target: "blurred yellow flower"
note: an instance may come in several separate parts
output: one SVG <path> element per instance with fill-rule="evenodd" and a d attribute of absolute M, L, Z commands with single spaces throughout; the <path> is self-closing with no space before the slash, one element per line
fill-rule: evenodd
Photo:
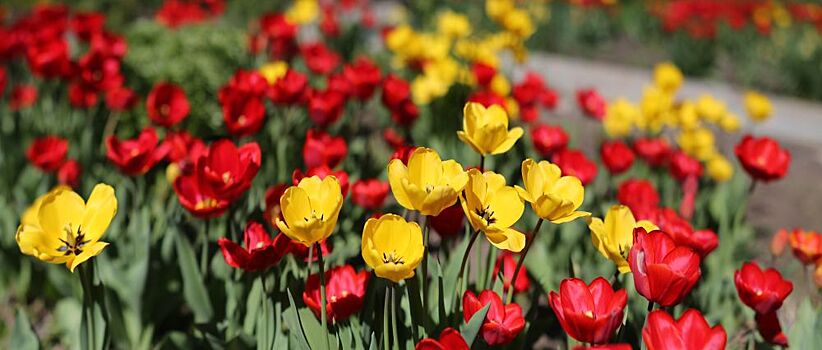
<path fill-rule="evenodd" d="M 305 24 L 313 21 L 317 18 L 319 11 L 319 5 L 317 0 L 295 0 L 285 14 L 286 18 L 291 22 L 297 24 Z"/>
<path fill-rule="evenodd" d="M 605 220 L 595 217 L 588 219 L 588 226 L 591 232 L 591 237 L 593 244 L 604 257 L 613 261 L 617 266 L 620 273 L 625 273 L 630 272 L 630 267 L 627 261 L 627 257 L 633 242 L 633 232 L 636 227 L 643 227 L 649 232 L 658 228 L 652 223 L 646 220 L 636 221 L 631 211 L 627 206 L 621 205 L 611 206 L 605 216 Z"/>
<path fill-rule="evenodd" d="M 651 86 L 645 88 L 640 104 L 641 116 L 641 121 L 637 123 L 640 128 L 653 133 L 657 133 L 661 131 L 664 126 L 674 124 L 676 117 L 673 110 L 674 101 L 672 95 L 656 87 Z"/>
<path fill-rule="evenodd" d="M 669 62 L 665 62 L 656 65 L 653 74 L 654 84 L 659 88 L 669 94 L 675 93 L 681 85 L 683 81 L 683 75 L 677 66 Z"/>
<path fill-rule="evenodd" d="M 761 122 L 767 120 L 772 115 L 773 109 L 771 102 L 765 95 L 754 91 L 749 91 L 745 93 L 744 100 L 744 105 L 749 116 L 754 122 Z"/>
<path fill-rule="evenodd" d="M 389 181 L 394 197 L 401 206 L 410 210 L 417 210 L 423 215 L 436 216 L 444 209 L 456 203 L 459 193 L 463 190 L 469 178 L 460 164 L 452 160 L 442 161 L 438 153 L 430 148 L 418 147 L 411 155 L 408 162 L 408 166 L 404 165 L 400 159 L 393 159 L 388 166 L 388 173 Z"/>
<path fill-rule="evenodd" d="M 706 166 L 706 172 L 714 181 L 719 182 L 724 182 L 730 180 L 733 176 L 734 171 L 732 165 L 725 157 L 718 153 L 717 153 L 707 161 Z"/>
<path fill-rule="evenodd" d="M 362 256 L 367 265 L 372 268 L 377 276 L 390 280 L 396 283 L 414 276 L 414 270 L 420 264 L 425 250 L 422 233 L 418 224 L 414 222 L 408 222 L 400 216 L 393 214 L 386 214 L 377 219 L 373 218 L 368 219 L 363 229 L 361 251 Z"/>
<path fill-rule="evenodd" d="M 285 75 L 288 69 L 288 64 L 283 61 L 276 61 L 267 63 L 260 67 L 258 71 L 265 79 L 269 85 L 273 85 L 281 78 Z"/>
<path fill-rule="evenodd" d="M 524 204 L 517 191 L 514 187 L 506 186 L 505 178 L 501 175 L 490 171 L 483 173 L 475 169 L 469 169 L 468 174 L 468 181 L 461 197 L 461 204 L 467 218 L 474 229 L 483 232 L 490 243 L 496 247 L 514 252 L 519 252 L 524 248 L 526 235 L 510 227 L 519 220 L 524 210 Z"/>
<path fill-rule="evenodd" d="M 21 252 L 49 263 L 64 264 L 73 272 L 78 265 L 99 254 L 109 243 L 99 241 L 105 232 L 117 211 L 117 200 L 112 187 L 105 184 L 98 184 L 94 188 L 87 201 L 67 187 L 58 187 L 37 200 L 24 214 L 16 234 L 16 239 Z"/>
<path fill-rule="evenodd" d="M 741 122 L 739 118 L 734 114 L 729 112 L 724 115 L 719 121 L 719 125 L 722 130 L 729 133 L 738 131 L 741 127 Z"/>
<path fill-rule="evenodd" d="M 690 130 L 682 130 L 677 139 L 680 148 L 687 154 L 700 160 L 706 160 L 715 154 L 715 138 L 713 133 L 710 129 L 702 127 L 698 127 Z"/>
<path fill-rule="evenodd" d="M 704 94 L 698 98 L 696 103 L 697 111 L 701 118 L 709 122 L 717 123 L 726 112 L 726 108 L 725 104 L 709 94 Z"/>
<path fill-rule="evenodd" d="M 603 126 L 608 136 L 613 137 L 624 137 L 630 135 L 632 129 L 636 122 L 640 117 L 640 112 L 637 106 L 636 106 L 624 98 L 620 98 L 608 104 L 605 117 L 603 121 Z"/>
<path fill-rule="evenodd" d="M 450 11 L 444 11 L 439 14 L 437 18 L 437 30 L 442 34 L 453 39 L 462 38 L 468 36 L 471 32 L 471 25 L 468 17 L 463 14 Z"/>
<path fill-rule="evenodd" d="M 699 123 L 699 117 L 696 106 L 693 102 L 689 101 L 682 101 L 679 108 L 678 113 L 678 124 L 684 129 L 692 129 L 698 127 Z"/>
<path fill-rule="evenodd" d="M 510 94 L 511 88 L 510 82 L 508 80 L 503 74 L 496 74 L 492 79 L 490 83 L 490 90 L 500 96 L 507 96 Z"/>
<path fill-rule="evenodd" d="M 535 32 L 535 28 L 527 11 L 519 9 L 515 9 L 506 13 L 501 19 L 501 26 L 508 32 L 519 38 L 526 38 Z"/>
<path fill-rule="evenodd" d="M 340 184 L 334 176 L 326 176 L 323 180 L 316 176 L 301 179 L 298 185 L 287 188 L 280 200 L 282 217 L 275 218 L 276 225 L 287 237 L 308 247 L 325 239 L 330 236 L 336 225 L 343 200 Z"/>
<path fill-rule="evenodd" d="M 469 102 L 464 107 L 463 131 L 457 131 L 457 137 L 470 146 L 478 153 L 484 156 L 491 154 L 500 154 L 506 152 L 511 149 L 518 139 L 524 134 L 523 128 L 517 127 L 508 130 L 508 123 L 509 119 L 505 110 L 498 105 L 493 105 L 487 109 L 479 103 Z"/>
<path fill-rule="evenodd" d="M 543 160 L 538 163 L 531 159 L 526 159 L 522 164 L 522 177 L 525 187 L 524 189 L 518 186 L 515 187 L 523 199 L 531 204 L 532 208 L 537 215 L 556 224 L 568 222 L 580 217 L 590 216 L 590 212 L 576 211 L 582 204 L 584 197 L 584 188 L 580 180 L 573 176 L 561 176 L 561 169 L 556 165 Z"/>
<path fill-rule="evenodd" d="M 485 0 L 485 11 L 488 17 L 497 22 L 501 21 L 504 17 L 507 14 L 515 9 L 514 2 L 511 0 Z"/>

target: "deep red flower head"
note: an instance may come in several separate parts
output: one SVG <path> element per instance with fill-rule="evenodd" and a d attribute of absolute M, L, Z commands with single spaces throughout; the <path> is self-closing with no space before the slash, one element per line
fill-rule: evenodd
<path fill-rule="evenodd" d="M 213 143 L 209 148 L 206 155 L 197 160 L 197 175 L 202 183 L 212 189 L 213 193 L 229 201 L 234 201 L 249 188 L 261 165 L 261 153 L 259 145 L 255 142 L 250 142 L 238 147 L 231 141 L 226 139 L 222 139 Z"/>
<path fill-rule="evenodd" d="M 443 238 L 457 237 L 463 231 L 465 214 L 460 203 L 456 203 L 440 212 L 440 215 L 429 217 L 431 227 Z M 407 159 L 403 162 L 407 163 Z"/>
<path fill-rule="evenodd" d="M 0 66 L 0 99 L 4 95 L 7 83 L 7 74 L 6 70 L 4 66 Z"/>
<path fill-rule="evenodd" d="M 746 135 L 735 147 L 735 152 L 740 163 L 753 179 L 763 181 L 769 181 L 781 179 L 785 176 L 788 170 L 791 159 L 791 155 L 789 151 L 781 147 L 778 142 L 770 138 L 766 137 L 755 138 L 750 135 Z"/>
<path fill-rule="evenodd" d="M 68 141 L 62 138 L 51 135 L 37 138 L 32 142 L 27 150 L 26 155 L 30 163 L 40 169 L 46 172 L 52 172 L 57 170 L 65 161 L 68 148 Z"/>
<path fill-rule="evenodd" d="M 99 12 L 78 12 L 73 15 L 70 22 L 70 26 L 73 31 L 81 40 L 90 41 L 93 36 L 103 31 L 105 24 L 105 15 Z"/>
<path fill-rule="evenodd" d="M 106 139 L 107 153 L 107 158 L 123 172 L 128 175 L 135 176 L 142 175 L 148 172 L 151 168 L 165 157 L 169 150 L 169 146 L 164 143 L 158 143 L 158 138 L 155 130 L 151 127 L 146 127 L 141 132 L 137 138 L 131 139 L 121 140 L 112 135 Z"/>
<path fill-rule="evenodd" d="M 340 55 L 321 42 L 315 42 L 307 44 L 301 46 L 300 51 L 304 61 L 309 70 L 316 74 L 325 75 L 330 73 L 336 70 L 340 63 L 341 59 Z"/>
<path fill-rule="evenodd" d="M 482 309 L 485 305 L 491 304 L 481 328 L 480 334 L 487 344 L 491 346 L 498 346 L 510 344 L 524 328 L 525 324 L 521 308 L 518 304 L 514 303 L 504 305 L 499 295 L 491 290 L 485 290 L 480 293 L 479 298 L 469 290 L 467 290 L 463 296 L 463 311 L 464 321 L 467 323 L 475 313 Z"/>
<path fill-rule="evenodd" d="M 329 75 L 326 80 L 326 90 L 330 91 L 334 91 L 340 94 L 344 99 L 349 99 L 351 91 L 351 85 L 342 72 L 333 74 Z"/>
<path fill-rule="evenodd" d="M 629 169 L 633 163 L 635 157 L 633 152 L 630 147 L 620 140 L 613 141 L 607 141 L 602 144 L 600 148 L 600 155 L 606 167 L 611 174 L 619 174 Z"/>
<path fill-rule="evenodd" d="M 314 90 L 310 95 L 308 102 L 308 112 L 310 118 L 317 127 L 324 128 L 339 120 L 343 113 L 346 101 L 344 95 L 334 90 Z"/>
<path fill-rule="evenodd" d="M 681 151 L 675 151 L 670 155 L 668 164 L 671 174 L 677 181 L 682 182 L 691 177 L 699 178 L 703 172 L 703 167 L 699 160 L 692 157 Z"/>
<path fill-rule="evenodd" d="M 439 339 L 426 338 L 421 340 L 415 345 L 415 350 L 469 350 L 470 348 L 460 333 L 455 329 L 447 326 L 440 334 Z"/>
<path fill-rule="evenodd" d="M 675 305 L 682 301 L 689 293 L 701 276 L 700 261 L 699 255 L 686 246 L 678 246 L 668 234 L 658 230 L 647 233 L 641 227 L 634 230 L 634 242 L 629 254 L 628 258 L 637 291 L 648 300 L 666 307 Z"/>
<path fill-rule="evenodd" d="M 139 97 L 132 89 L 123 86 L 105 91 L 105 101 L 106 105 L 111 111 L 118 112 L 123 112 L 132 109 L 138 101 Z"/>
<path fill-rule="evenodd" d="M 301 169 L 296 169 L 292 174 L 292 181 L 294 186 L 298 185 L 300 180 L 305 177 L 319 176 L 323 180 L 327 175 L 332 175 L 336 177 L 340 184 L 341 190 L 343 197 L 347 196 L 349 188 L 349 178 L 348 173 L 343 170 L 334 171 L 325 165 L 312 168 L 309 168 L 307 172 L 303 173 Z"/>
<path fill-rule="evenodd" d="M 198 175 L 195 171 L 194 173 L 188 174 L 184 174 L 177 177 L 174 181 L 173 188 L 181 205 L 193 215 L 200 218 L 214 218 L 223 214 L 230 204 L 230 202 L 214 193 L 211 187 L 201 182 Z"/>
<path fill-rule="evenodd" d="M 700 312 L 694 309 L 687 309 L 678 320 L 674 320 L 672 316 L 663 310 L 655 310 L 648 315 L 646 324 L 642 331 L 642 338 L 648 350 L 668 350 L 672 349 L 693 350 L 724 350 L 727 340 L 727 335 L 721 324 L 711 327 Z"/>
<path fill-rule="evenodd" d="M 599 93 L 599 92 L 593 89 L 583 89 L 577 91 L 576 97 L 580 108 L 583 112 L 587 116 L 600 121 L 604 118 L 607 106 L 607 102 L 605 100 Z"/>
<path fill-rule="evenodd" d="M 480 104 L 487 108 L 493 105 L 498 105 L 509 111 L 507 102 L 504 96 L 501 96 L 494 92 L 490 90 L 481 90 L 473 93 L 468 97 L 466 102 L 475 102 Z"/>
<path fill-rule="evenodd" d="M 734 275 L 734 280 L 740 300 L 759 314 L 764 314 L 776 312 L 781 306 L 784 300 L 793 291 L 793 284 L 789 281 L 783 278 L 780 272 L 772 268 L 769 268 L 763 271 L 756 262 L 745 262 L 741 269 L 736 271 Z"/>
<path fill-rule="evenodd" d="M 658 193 L 651 182 L 647 180 L 631 178 L 622 182 L 619 186 L 617 193 L 617 199 L 620 203 L 629 207 L 632 211 L 634 216 L 638 219 L 652 219 L 655 213 L 655 209 L 659 206 L 660 198 Z"/>
<path fill-rule="evenodd" d="M 20 84 L 22 85 L 17 85 L 12 88 L 9 99 L 9 108 L 14 111 L 27 108 L 33 105 L 37 100 L 38 92 L 35 86 L 26 84 Z"/>
<path fill-rule="evenodd" d="M 805 265 L 813 264 L 819 262 L 822 257 L 822 233 L 797 228 L 792 231 L 788 238 L 793 254 Z"/>
<path fill-rule="evenodd" d="M 251 136 L 257 133 L 262 127 L 265 121 L 265 105 L 262 97 L 244 93 L 234 90 L 230 91 L 221 91 L 220 98 L 220 102 L 222 106 L 223 119 L 227 129 L 232 135 L 240 137 Z"/>
<path fill-rule="evenodd" d="M 607 343 L 616 330 L 620 326 L 627 301 L 627 295 L 624 289 L 614 291 L 611 285 L 603 277 L 597 277 L 588 286 L 583 280 L 576 278 L 568 278 L 561 281 L 559 293 L 551 291 L 549 295 L 549 303 L 560 322 L 562 327 L 568 335 L 581 342 L 597 344 Z"/>
<path fill-rule="evenodd" d="M 77 73 L 77 77 L 83 85 L 96 92 L 117 88 L 123 84 L 124 78 L 121 73 L 120 68 L 120 62 L 119 58 L 92 51 L 82 57 L 78 62 Z"/>
<path fill-rule="evenodd" d="M 417 119 L 419 115 L 419 110 L 417 106 L 411 99 L 407 99 L 397 108 L 391 111 L 391 118 L 396 124 L 408 127 L 412 125 Z"/>
<path fill-rule="evenodd" d="M 389 161 L 395 159 L 399 159 L 407 166 L 411 155 L 417 147 L 415 146 L 404 145 L 395 149 L 395 151 L 390 158 Z"/>
<path fill-rule="evenodd" d="M 694 230 L 690 223 L 685 219 L 678 215 L 677 212 L 669 208 L 658 208 L 654 213 L 653 217 L 648 219 L 658 226 L 661 230 L 670 236 L 678 246 L 685 246 L 690 248 L 702 258 L 706 257 L 709 253 L 716 249 L 719 243 L 717 235 L 711 229 L 699 230 Z"/>
<path fill-rule="evenodd" d="M 562 149 L 561 151 L 554 153 L 551 159 L 553 163 L 560 167 L 563 176 L 575 176 L 581 181 L 583 185 L 588 185 L 594 180 L 597 174 L 597 164 L 587 157 L 581 150 Z"/>
<path fill-rule="evenodd" d="M 68 77 L 71 71 L 72 65 L 70 60 L 68 43 L 63 37 L 58 38 L 47 38 L 35 41 L 31 40 L 25 47 L 26 60 L 30 70 L 33 75 L 47 79 L 61 77 Z"/>
<path fill-rule="evenodd" d="M 665 139 L 661 138 L 638 138 L 633 142 L 633 147 L 636 153 L 647 163 L 652 166 L 662 166 L 666 164 L 671 151 L 671 147 Z"/>
<path fill-rule="evenodd" d="M 224 0 L 166 0 L 155 15 L 155 19 L 168 27 L 173 28 L 192 23 L 198 23 L 219 15 L 224 11 Z"/>
<path fill-rule="evenodd" d="M 478 85 L 482 87 L 487 87 L 491 82 L 497 72 L 496 68 L 486 63 L 482 62 L 476 62 L 471 65 L 471 69 L 474 76 L 476 80 Z"/>
<path fill-rule="evenodd" d="M 394 129 L 389 127 L 384 129 L 382 134 L 384 139 L 392 149 L 397 149 L 403 147 L 405 144 L 406 139 Z"/>
<path fill-rule="evenodd" d="M 344 320 L 356 313 L 362 308 L 367 285 L 370 274 L 365 270 L 358 272 L 350 265 L 343 265 L 325 271 L 326 293 L 326 311 L 330 320 L 337 322 Z M 307 279 L 303 299 L 306 305 L 319 319 L 321 316 L 321 295 L 319 274 L 313 274 Z"/>
<path fill-rule="evenodd" d="M 537 151 L 542 157 L 546 158 L 557 152 L 566 148 L 569 140 L 569 138 L 567 134 L 561 126 L 540 124 L 532 128 L 530 132 L 532 144 Z"/>
<path fill-rule="evenodd" d="M 766 342 L 786 348 L 789 346 L 787 337 L 783 332 L 778 318 L 776 312 L 773 312 L 765 314 L 757 314 L 755 317 L 757 328 L 760 334 Z"/>
<path fill-rule="evenodd" d="M 79 183 L 80 177 L 82 173 L 82 169 L 78 161 L 74 159 L 72 159 L 63 163 L 58 170 L 57 173 L 58 182 L 60 183 L 76 189 L 79 187 Z"/>
<path fill-rule="evenodd" d="M 222 102 L 223 97 L 222 95 L 227 92 L 238 93 L 260 97 L 264 95 L 268 87 L 268 82 L 259 72 L 251 70 L 238 69 L 225 85 L 218 91 L 218 96 Z"/>
<path fill-rule="evenodd" d="M 542 97 L 545 92 L 546 86 L 541 76 L 535 72 L 528 72 L 523 81 L 517 84 L 512 87 L 511 95 L 521 108 L 525 106 L 534 106 L 542 102 Z"/>
<path fill-rule="evenodd" d="M 503 290 L 508 292 L 511 287 L 511 282 L 513 278 L 517 263 L 517 259 L 514 258 L 513 254 L 506 250 L 505 250 L 497 257 L 492 277 L 495 281 L 499 273 L 502 266 L 503 286 Z M 519 271 L 518 270 L 516 281 L 513 290 L 514 293 L 519 293 L 526 292 L 530 287 L 530 281 L 527 274 L 527 270 L 524 263 Z"/>
<path fill-rule="evenodd" d="M 126 55 L 128 48 L 128 44 L 122 36 L 109 32 L 103 31 L 92 36 L 90 43 L 90 51 L 98 53 L 104 56 L 116 58 L 121 60 Z"/>
<path fill-rule="evenodd" d="M 343 137 L 333 137 L 324 131 L 316 129 L 308 129 L 302 152 L 304 163 L 307 169 L 325 165 L 331 168 L 335 168 L 340 164 L 347 154 L 347 145 Z"/>
<path fill-rule="evenodd" d="M 375 210 L 382 208 L 389 190 L 389 183 L 378 179 L 366 179 L 356 181 L 351 188 L 352 190 L 352 201 L 357 205 L 366 209 Z"/>
<path fill-rule="evenodd" d="M 155 85 L 147 97 L 146 104 L 146 109 L 149 116 L 153 123 L 161 126 L 168 127 L 174 126 L 187 117 L 190 110 L 189 102 L 184 91 L 178 86 L 172 83 L 163 82 Z"/>
<path fill-rule="evenodd" d="M 363 56 L 356 59 L 353 63 L 345 65 L 343 69 L 343 75 L 349 83 L 351 88 L 351 95 L 362 101 L 369 99 L 372 95 L 375 89 L 380 83 L 382 78 L 380 69 L 372 61 L 366 57 Z"/>
<path fill-rule="evenodd" d="M 309 92 L 308 79 L 306 75 L 292 69 L 288 69 L 284 75 L 278 79 L 268 90 L 268 97 L 274 102 L 281 105 L 292 105 L 302 103 L 305 99 Z"/>
<path fill-rule="evenodd" d="M 188 174 L 193 172 L 195 163 L 203 156 L 207 153 L 208 148 L 202 140 L 193 136 L 185 130 L 176 132 L 174 131 L 168 131 L 163 142 L 168 145 L 169 149 L 168 153 L 166 157 L 169 162 L 176 163 L 184 174 Z"/>
<path fill-rule="evenodd" d="M 389 74 L 384 80 L 382 84 L 382 94 L 381 98 L 385 107 L 391 110 L 402 108 L 402 105 L 411 98 L 410 85 L 407 81 L 393 74 Z"/>
<path fill-rule="evenodd" d="M 278 40 L 295 40 L 299 27 L 296 25 L 287 20 L 286 16 L 281 13 L 270 13 L 260 17 L 260 28 L 265 35 L 271 39 Z"/>
<path fill-rule="evenodd" d="M 244 232 L 244 247 L 224 237 L 217 240 L 226 263 L 235 268 L 240 268 L 248 272 L 261 270 L 265 270 L 275 265 L 280 261 L 282 257 L 288 253 L 288 244 L 289 238 L 283 234 L 278 234 L 273 240 L 260 223 L 253 221 L 249 221 L 246 226 Z"/>
<path fill-rule="evenodd" d="M 334 9 L 330 7 L 323 9 L 321 18 L 319 26 L 322 33 L 326 36 L 332 38 L 338 37 L 340 34 L 340 27 Z"/>
<path fill-rule="evenodd" d="M 72 107 L 87 109 L 95 105 L 98 99 L 97 90 L 80 82 L 73 82 L 69 84 L 68 90 L 69 102 Z"/>

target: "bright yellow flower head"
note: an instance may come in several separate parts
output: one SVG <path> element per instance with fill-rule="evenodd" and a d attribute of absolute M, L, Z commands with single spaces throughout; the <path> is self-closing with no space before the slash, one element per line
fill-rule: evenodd
<path fill-rule="evenodd" d="M 512 0 L 486 0 L 485 5 L 485 10 L 488 17 L 495 21 L 501 21 L 505 15 L 516 9 Z"/>
<path fill-rule="evenodd" d="M 538 216 L 557 224 L 568 222 L 580 217 L 589 216 L 590 212 L 576 211 L 582 204 L 584 197 L 584 187 L 579 179 L 573 176 L 561 176 L 561 169 L 556 165 L 543 160 L 538 163 L 531 159 L 526 159 L 522 164 L 522 177 L 525 187 L 524 189 L 518 186 L 516 188 L 522 198 L 531 204 L 532 208 Z"/>
<path fill-rule="evenodd" d="M 394 197 L 401 206 L 410 210 L 417 210 L 423 215 L 437 216 L 444 209 L 456 203 L 458 196 L 468 181 L 468 177 L 461 165 L 453 160 L 442 161 L 438 153 L 430 148 L 418 147 L 411 155 L 408 162 L 408 166 L 404 165 L 400 159 L 393 159 L 388 166 L 388 173 L 389 181 Z"/>
<path fill-rule="evenodd" d="M 502 175 L 489 171 L 482 173 L 474 168 L 468 171 L 468 182 L 461 198 L 461 203 L 466 216 L 474 229 L 483 232 L 490 243 L 500 249 L 504 249 L 514 252 L 519 252 L 524 248 L 526 235 L 510 227 L 519 220 L 524 210 L 524 204 L 517 191 L 514 187 L 506 186 L 505 179 Z"/>
<path fill-rule="evenodd" d="M 490 90 L 500 96 L 507 96 L 510 94 L 511 88 L 510 82 L 508 80 L 503 74 L 496 74 L 490 82 Z"/>
<path fill-rule="evenodd" d="M 653 80 L 654 78 L 654 83 L 657 87 L 670 94 L 675 93 L 681 85 L 683 81 L 683 75 L 677 66 L 669 62 L 665 62 L 656 65 L 654 69 Z"/>
<path fill-rule="evenodd" d="M 724 182 L 730 180 L 733 176 L 734 170 L 732 165 L 725 157 L 718 153 L 717 153 L 712 157 L 710 158 L 706 164 L 706 172 L 714 181 L 719 182 Z"/>
<path fill-rule="evenodd" d="M 283 61 L 276 61 L 274 62 L 270 62 L 265 64 L 258 69 L 259 73 L 265 78 L 269 85 L 273 85 L 281 78 L 285 75 L 288 69 L 288 64 Z"/>
<path fill-rule="evenodd" d="M 721 129 L 726 132 L 730 133 L 738 131 L 741 127 L 741 122 L 739 118 L 735 114 L 731 113 L 725 113 L 725 115 L 720 119 L 718 123 Z"/>
<path fill-rule="evenodd" d="M 508 116 L 505 110 L 500 106 L 496 105 L 486 108 L 479 103 L 469 102 L 464 107 L 463 130 L 457 132 L 459 139 L 466 143 L 483 156 L 491 154 L 500 154 L 506 152 L 511 149 L 516 142 L 523 134 L 523 129 L 518 126 L 508 131 Z"/>
<path fill-rule="evenodd" d="M 724 103 L 718 100 L 711 95 L 706 94 L 699 97 L 697 101 L 697 110 L 700 116 L 705 120 L 711 122 L 717 122 L 726 112 L 726 107 Z"/>
<path fill-rule="evenodd" d="M 639 108 L 624 98 L 620 98 L 608 104 L 605 117 L 603 121 L 603 126 L 609 137 L 624 137 L 630 135 L 633 127 L 640 118 L 640 113 Z"/>
<path fill-rule="evenodd" d="M 437 16 L 437 28 L 440 33 L 450 38 L 462 38 L 468 36 L 471 32 L 471 25 L 468 17 L 462 14 L 451 11 L 444 11 Z"/>
<path fill-rule="evenodd" d="M 503 16 L 501 20 L 501 24 L 506 31 L 519 38 L 526 38 L 535 32 L 535 28 L 527 11 L 519 9 L 514 10 L 510 11 Z"/>
<path fill-rule="evenodd" d="M 657 87 L 646 87 L 641 100 L 640 105 L 642 120 L 639 124 L 642 128 L 653 133 L 657 133 L 661 131 L 663 127 L 675 123 L 676 117 L 673 108 L 674 104 L 673 95 Z"/>
<path fill-rule="evenodd" d="M 644 220 L 637 222 L 628 207 L 623 205 L 613 205 L 607 212 L 604 220 L 595 217 L 588 220 L 588 225 L 591 232 L 591 236 L 593 244 L 602 255 L 615 263 L 620 273 L 625 273 L 630 272 L 630 267 L 627 261 L 627 257 L 633 242 L 633 232 L 635 227 L 643 227 L 649 232 L 658 228 L 654 224 L 649 221 Z"/>
<path fill-rule="evenodd" d="M 684 129 L 690 130 L 698 127 L 699 123 L 699 117 L 696 106 L 693 102 L 687 101 L 683 101 L 680 106 L 677 114 L 678 116 L 678 124 Z"/>
<path fill-rule="evenodd" d="M 377 276 L 388 279 L 396 283 L 414 276 L 414 270 L 421 262 L 425 249 L 421 230 L 418 224 L 414 222 L 407 222 L 400 216 L 393 214 L 385 214 L 378 219 L 370 218 L 365 224 L 362 237 L 362 256 L 364 260 L 375 272 Z"/>
<path fill-rule="evenodd" d="M 105 232 L 117 211 L 117 201 L 112 187 L 105 184 L 97 184 L 86 202 L 68 187 L 58 187 L 36 201 L 23 215 L 15 237 L 21 252 L 46 262 L 57 264 L 64 264 L 73 272 L 78 265 L 99 254 L 109 243 L 98 241 Z"/>
<path fill-rule="evenodd" d="M 756 122 L 761 122 L 766 120 L 771 116 L 773 109 L 771 102 L 765 95 L 754 91 L 749 91 L 745 93 L 744 100 L 745 107 L 750 118 Z"/>
<path fill-rule="evenodd" d="M 333 176 L 327 176 L 322 180 L 317 176 L 303 178 L 297 186 L 291 186 L 285 191 L 280 200 L 282 219 L 276 217 L 275 222 L 279 229 L 292 240 L 303 244 L 308 247 L 329 237 L 334 230 L 343 201 L 340 185 L 337 179 Z"/>
<path fill-rule="evenodd" d="M 317 0 L 295 0 L 291 7 L 285 13 L 287 19 L 291 22 L 297 24 L 303 24 L 311 22 L 318 17 L 319 9 L 319 5 Z"/>
<path fill-rule="evenodd" d="M 716 152 L 715 145 L 715 138 L 713 133 L 710 129 L 702 127 L 698 127 L 690 130 L 683 130 L 680 134 L 677 140 L 680 147 L 687 154 L 700 160 L 706 160 L 711 157 Z"/>

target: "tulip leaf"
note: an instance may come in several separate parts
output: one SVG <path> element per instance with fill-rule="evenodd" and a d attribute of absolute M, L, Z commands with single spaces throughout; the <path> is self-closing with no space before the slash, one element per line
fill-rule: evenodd
<path fill-rule="evenodd" d="M 484 306 L 483 308 L 478 311 L 472 316 L 467 324 L 464 324 L 460 332 L 467 344 L 471 347 L 477 337 L 491 305 L 490 303 Z"/>
<path fill-rule="evenodd" d="M 453 310 L 455 295 L 457 300 L 462 296 L 453 291 L 462 292 L 457 290 L 458 286 L 456 285 L 462 258 L 466 252 L 470 239 L 467 235 L 458 245 L 453 251 L 459 253 L 451 257 L 445 266 L 443 280 L 444 278 L 444 290 L 445 292 L 443 298 L 446 310 Z M 469 228 L 469 234 L 471 234 Z"/>
<path fill-rule="evenodd" d="M 311 349 L 325 349 L 325 344 L 322 338 L 323 336 L 328 337 L 331 349 L 333 350 L 338 348 L 338 344 L 335 336 L 329 333 L 327 329 L 323 329 L 321 324 L 315 316 L 312 311 L 306 308 L 300 308 L 298 311 L 306 336 L 310 334 L 312 336 L 307 338 Z"/>
<path fill-rule="evenodd" d="M 290 306 L 283 312 L 284 321 L 289 330 L 289 334 L 293 336 L 292 339 L 296 339 L 297 343 L 299 349 L 310 349 L 308 341 L 298 312 L 296 303 L 294 301 L 290 288 L 288 288 L 287 292 Z"/>
<path fill-rule="evenodd" d="M 212 307 L 201 272 L 198 269 L 198 265 L 192 248 L 189 242 L 181 235 L 176 235 L 177 240 L 176 244 L 179 266 L 183 281 L 183 296 L 194 314 L 194 321 L 199 324 L 208 322 L 213 317 L 213 311 Z"/>
<path fill-rule="evenodd" d="M 13 349 L 24 350 L 36 350 L 40 347 L 38 338 L 31 325 L 28 317 L 24 310 L 20 308 L 18 308 L 15 322 L 9 342 L 9 347 Z"/>
<path fill-rule="evenodd" d="M 821 312 L 812 305 L 809 298 L 808 298 L 800 305 L 796 321 L 787 333 L 790 347 L 797 349 L 812 349 L 822 344 L 822 332 L 819 331 L 822 329 L 822 318 L 819 316 Z"/>

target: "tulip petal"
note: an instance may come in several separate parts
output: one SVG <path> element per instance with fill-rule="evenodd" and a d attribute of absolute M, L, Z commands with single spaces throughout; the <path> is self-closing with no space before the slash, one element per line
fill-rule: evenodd
<path fill-rule="evenodd" d="M 93 257 L 101 253 L 102 251 L 109 243 L 98 241 L 84 247 L 83 248 L 83 252 L 75 257 L 70 263 L 67 263 L 70 270 L 73 273 L 76 267 L 80 264 Z"/>
<path fill-rule="evenodd" d="M 100 239 L 110 224 L 118 208 L 117 198 L 115 196 L 114 190 L 111 186 L 103 184 L 97 184 L 94 188 L 87 201 L 83 223 L 83 232 L 86 233 L 86 238 L 92 242 L 95 242 Z"/>

